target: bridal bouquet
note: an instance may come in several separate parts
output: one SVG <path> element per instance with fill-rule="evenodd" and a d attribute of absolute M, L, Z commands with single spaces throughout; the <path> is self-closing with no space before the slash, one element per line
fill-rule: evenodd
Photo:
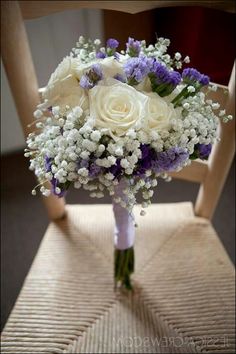
<path fill-rule="evenodd" d="M 159 38 L 155 44 L 147 46 L 145 41 L 139 41 L 129 37 L 125 50 L 117 51 L 119 43 L 114 39 L 109 39 L 103 48 L 99 40 L 91 41 L 80 37 L 76 47 L 59 65 L 42 92 L 42 102 L 34 113 L 36 125 L 36 131 L 28 135 L 25 156 L 30 158 L 30 169 L 34 171 L 40 183 L 31 193 L 35 196 L 37 187 L 44 196 L 48 196 L 52 193 L 60 197 L 64 196 L 70 186 L 87 190 L 91 197 L 102 198 L 106 192 L 112 197 L 115 225 L 114 235 L 115 253 L 115 281 L 129 289 L 132 287 L 130 276 L 134 269 L 135 220 L 133 214 L 133 206 L 139 202 L 142 204 L 141 215 L 145 214 L 144 210 L 151 202 L 153 191 L 159 177 L 169 180 L 168 173 L 179 170 L 190 164 L 194 158 L 207 159 L 211 151 L 212 144 L 217 140 L 217 128 L 219 119 L 226 121 L 233 118 L 226 115 L 224 110 L 219 110 L 219 104 L 207 99 L 207 92 L 217 88 L 209 83 L 209 77 L 192 68 L 186 68 L 180 72 L 182 65 L 189 62 L 189 57 L 182 58 L 181 54 L 177 52 L 173 58 L 166 53 L 170 43 L 169 39 Z M 203 93 L 201 89 L 205 86 L 209 86 Z M 50 180 L 51 189 L 46 188 Z"/>

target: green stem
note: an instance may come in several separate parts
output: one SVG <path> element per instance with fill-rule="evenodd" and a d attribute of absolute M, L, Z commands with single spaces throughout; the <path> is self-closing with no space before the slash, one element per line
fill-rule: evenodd
<path fill-rule="evenodd" d="M 131 291 L 132 287 L 130 276 L 134 271 L 134 251 L 133 247 L 130 248 L 125 250 L 121 250 L 115 249 L 115 255 L 114 253 L 115 262 L 115 266 L 114 268 L 115 274 L 114 274 L 116 286 L 118 282 L 127 289 Z"/>
<path fill-rule="evenodd" d="M 187 87 L 188 86 L 184 87 L 182 91 L 173 99 L 171 103 L 175 105 L 176 106 L 180 99 L 183 98 L 184 98 L 184 95 L 185 97 L 188 92 Z"/>

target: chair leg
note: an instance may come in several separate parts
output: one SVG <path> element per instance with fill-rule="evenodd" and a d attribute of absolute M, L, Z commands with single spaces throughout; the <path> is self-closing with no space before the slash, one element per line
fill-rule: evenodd
<path fill-rule="evenodd" d="M 40 100 L 38 92 L 38 85 L 30 50 L 27 36 L 21 12 L 18 1 L 1 1 L 2 23 L 1 27 L 2 31 L 2 57 L 9 83 L 14 99 L 25 137 L 29 134 L 28 125 L 34 120 L 33 113 Z M 65 211 L 65 200 L 53 196 L 47 198 L 43 198 L 50 218 L 55 219 L 62 217 Z"/>
<path fill-rule="evenodd" d="M 195 206 L 195 215 L 211 219 L 213 215 L 219 198 L 234 157 L 235 151 L 235 116 L 232 122 L 225 123 L 221 123 L 219 134 L 221 141 L 215 144 L 209 161 L 206 177 L 200 187 Z M 228 114 L 235 114 L 235 65 L 234 65 L 228 87 L 229 93 L 228 99 L 226 103 L 226 110 Z"/>
<path fill-rule="evenodd" d="M 65 198 L 58 198 L 58 197 L 54 195 L 50 195 L 49 197 L 42 197 L 43 202 L 45 206 L 50 220 L 56 220 L 64 217 L 66 213 L 65 206 Z"/>

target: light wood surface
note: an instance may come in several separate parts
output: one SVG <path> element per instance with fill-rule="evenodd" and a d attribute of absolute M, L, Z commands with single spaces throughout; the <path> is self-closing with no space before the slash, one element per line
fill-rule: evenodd
<path fill-rule="evenodd" d="M 169 1 L 161 0 L 159 1 L 20 1 L 22 13 L 24 19 L 30 19 L 40 17 L 62 11 L 69 10 L 84 8 L 91 8 L 113 10 L 124 12 L 132 14 L 161 7 L 184 6 L 202 6 L 212 8 L 220 9 L 229 12 L 235 12 L 235 1 L 190 1 Z"/>
<path fill-rule="evenodd" d="M 208 165 L 206 161 L 197 160 L 193 161 L 192 161 L 191 165 L 184 168 L 181 171 L 177 172 L 173 172 L 169 175 L 173 178 L 180 179 L 192 182 L 198 183 L 202 183 L 205 179 L 206 175 L 208 172 Z"/>
<path fill-rule="evenodd" d="M 1 1 L 1 15 L 2 44 L 1 48 L 2 52 L 2 57 L 11 90 L 15 103 L 25 137 L 27 136 L 33 127 L 29 128 L 28 125 L 34 121 L 33 113 L 40 100 L 38 92 L 38 85 L 29 45 L 26 32 L 19 5 L 17 1 Z M 48 212 L 50 219 L 56 219 L 62 217 L 65 212 L 65 202 L 63 198 L 59 199 L 54 196 L 46 197 L 42 197 Z"/>
<path fill-rule="evenodd" d="M 220 129 L 219 133 L 221 141 L 215 144 L 208 163 L 208 172 L 205 179 L 200 187 L 195 206 L 195 214 L 207 218 L 212 218 L 215 209 L 229 171 L 235 152 L 235 119 L 227 124 L 222 123 L 219 128 Z M 228 98 L 226 104 L 226 110 L 228 114 L 235 114 L 235 63 L 234 65 L 228 87 Z"/>
<path fill-rule="evenodd" d="M 17 1 L 1 1 L 2 22 L 2 43 L 1 47 L 2 51 L 2 58 L 15 103 L 18 114 L 21 120 L 22 127 L 25 137 L 26 137 L 31 130 L 26 126 L 33 121 L 33 112 L 40 101 L 38 93 L 38 84 L 26 33 L 25 27 L 22 18 L 20 9 Z"/>

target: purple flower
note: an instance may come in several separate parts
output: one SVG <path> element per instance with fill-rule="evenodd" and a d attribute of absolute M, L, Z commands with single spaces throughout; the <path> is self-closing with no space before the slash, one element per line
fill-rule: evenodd
<path fill-rule="evenodd" d="M 85 74 L 84 76 L 83 74 L 80 80 L 80 86 L 85 89 L 90 89 L 94 86 L 93 84 L 87 75 Z"/>
<path fill-rule="evenodd" d="M 149 145 L 145 144 L 141 144 L 140 147 L 140 148 L 142 155 L 142 159 L 144 159 L 148 157 L 150 152 L 150 148 Z"/>
<path fill-rule="evenodd" d="M 89 167 L 89 177 L 94 178 L 98 176 L 102 169 L 100 166 L 96 165 L 96 163 L 92 162 Z"/>
<path fill-rule="evenodd" d="M 155 60 L 154 60 L 152 69 L 150 74 L 149 75 L 152 87 L 152 90 L 157 93 L 161 96 L 163 97 L 170 94 L 180 82 L 181 80 L 181 75 L 176 71 L 171 71 L 163 64 Z"/>
<path fill-rule="evenodd" d="M 130 84 L 136 84 L 142 81 L 143 78 L 147 76 L 150 72 L 152 67 L 153 61 L 154 60 L 145 56 L 141 56 L 139 57 L 131 58 L 125 63 L 124 68 L 125 73 L 128 79 Z"/>
<path fill-rule="evenodd" d="M 80 159 L 78 163 L 78 168 L 88 168 L 89 164 L 89 161 L 86 159 Z"/>
<path fill-rule="evenodd" d="M 179 72 L 175 71 L 170 71 L 169 74 L 169 82 L 174 88 L 179 84 L 181 80 L 181 76 Z"/>
<path fill-rule="evenodd" d="M 200 73 L 200 72 L 193 68 L 186 68 L 188 69 L 184 69 L 182 74 L 183 82 L 187 84 L 193 85 L 197 83 L 199 83 L 202 85 L 208 85 L 210 80 L 208 76 L 205 75 Z"/>
<path fill-rule="evenodd" d="M 97 81 L 102 79 L 102 70 L 100 65 L 98 64 L 93 64 L 88 74 L 90 77 L 92 81 L 97 82 Z"/>
<path fill-rule="evenodd" d="M 126 50 L 128 54 L 132 57 L 138 57 L 140 53 L 141 49 L 141 42 L 137 40 L 132 39 L 134 38 L 129 37 L 128 40 L 127 44 L 126 42 L 126 48 L 127 48 Z"/>
<path fill-rule="evenodd" d="M 182 75 L 183 81 L 188 84 L 191 84 L 199 81 L 201 77 L 201 76 L 200 72 L 193 68 L 187 68 L 183 70 Z"/>
<path fill-rule="evenodd" d="M 169 71 L 165 65 L 155 60 L 154 60 L 151 72 L 152 73 L 151 77 L 152 77 L 155 84 L 157 85 L 165 83 L 168 83 L 169 79 Z"/>
<path fill-rule="evenodd" d="M 96 54 L 96 58 L 101 59 L 105 59 L 103 58 L 107 57 L 106 53 L 104 53 L 100 51 L 99 50 Z"/>
<path fill-rule="evenodd" d="M 210 144 L 197 144 L 195 145 L 194 154 L 196 154 L 196 158 L 197 157 L 203 160 L 207 160 L 210 154 L 212 149 L 212 145 Z"/>
<path fill-rule="evenodd" d="M 209 76 L 202 74 L 200 80 L 199 79 L 200 84 L 204 86 L 204 85 L 208 85 L 210 81 L 210 80 Z"/>
<path fill-rule="evenodd" d="M 115 79 L 121 82 L 125 83 L 126 81 L 125 77 L 124 76 L 120 74 L 116 74 L 114 77 L 114 79 Z"/>
<path fill-rule="evenodd" d="M 51 158 L 47 156 L 45 156 L 45 166 L 46 172 L 51 172 L 52 158 Z"/>
<path fill-rule="evenodd" d="M 98 81 L 102 79 L 103 75 L 102 74 L 101 66 L 99 64 L 96 64 L 92 65 L 89 71 L 83 75 L 82 76 L 80 80 L 80 86 L 85 89 L 90 89 L 96 85 Z"/>
<path fill-rule="evenodd" d="M 107 40 L 106 44 L 108 48 L 112 49 L 116 49 L 119 45 L 119 42 L 115 39 L 111 38 Z"/>
<path fill-rule="evenodd" d="M 188 96 L 193 96 L 200 90 L 202 86 L 210 84 L 209 83 L 209 77 L 205 75 L 200 73 L 200 72 L 193 68 L 188 68 L 183 70 L 182 74 L 182 78 L 184 83 L 187 84 L 187 86 L 182 89 L 182 90 L 172 101 L 175 107 L 181 104 L 181 101 L 185 98 L 190 97 Z M 194 92 L 190 91 L 188 91 L 188 85 L 191 85 L 194 86 L 195 90 Z"/>
<path fill-rule="evenodd" d="M 142 153 L 141 159 L 139 161 L 139 165 L 135 173 L 135 174 L 140 176 L 144 176 L 146 171 L 150 169 L 157 173 L 168 172 L 175 171 L 178 167 L 182 166 L 185 161 L 189 158 L 189 154 L 185 149 L 177 147 L 171 148 L 166 151 L 162 152 L 157 152 L 147 144 L 142 144 L 140 148 Z"/>
<path fill-rule="evenodd" d="M 157 153 L 156 160 L 152 162 L 152 165 L 153 169 L 156 173 L 167 172 L 175 171 L 178 167 L 182 166 L 187 159 L 189 158 L 189 154 L 188 153 L 185 149 L 178 147 L 174 147 L 167 150 L 168 151 L 159 152 Z"/>
<path fill-rule="evenodd" d="M 113 174 L 115 178 L 116 178 L 121 175 L 122 171 L 122 168 L 120 164 L 120 159 L 117 159 L 116 164 L 112 165 L 109 169 L 109 172 Z"/>
<path fill-rule="evenodd" d="M 51 181 L 52 186 L 52 190 L 53 194 L 59 197 L 59 198 L 64 196 L 66 192 L 67 191 L 62 189 L 58 180 L 59 179 L 57 179 L 53 177 Z M 56 189 L 58 186 L 61 190 L 61 192 L 59 193 L 57 193 Z"/>
<path fill-rule="evenodd" d="M 144 176 L 147 170 L 152 168 L 152 160 L 155 160 L 156 156 L 156 154 L 155 150 L 148 145 L 146 144 L 141 144 L 140 148 L 142 155 L 140 160 L 139 161 L 139 165 L 137 169 L 134 174 L 140 176 Z"/>
<path fill-rule="evenodd" d="M 67 190 L 62 190 L 62 189 L 58 180 L 54 177 L 50 180 L 52 187 L 52 191 L 55 195 L 59 197 L 63 197 L 66 191 Z M 51 172 L 51 167 L 53 159 L 47 156 L 45 156 L 45 166 L 46 172 Z M 56 190 L 57 187 L 60 187 L 61 191 L 60 193 L 57 193 Z"/>

